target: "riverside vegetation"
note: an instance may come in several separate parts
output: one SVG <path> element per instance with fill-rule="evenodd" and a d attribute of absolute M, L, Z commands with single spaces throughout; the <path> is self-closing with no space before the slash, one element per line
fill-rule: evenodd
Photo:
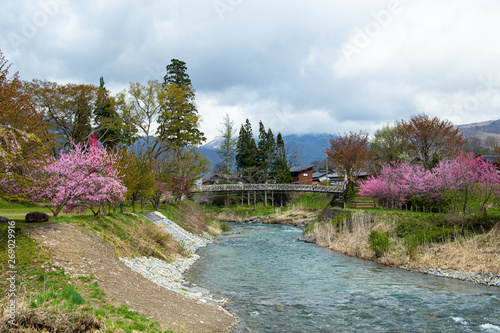
<path fill-rule="evenodd" d="M 304 231 L 304 236 L 318 245 L 329 248 L 335 251 L 390 266 L 403 268 L 430 274 L 464 279 L 479 283 L 500 286 L 500 219 L 497 214 L 486 217 L 465 217 L 433 213 L 420 213 L 404 211 L 369 209 L 343 210 L 327 208 L 333 217 L 310 225 Z"/>
<path fill-rule="evenodd" d="M 16 251 L 16 324 L 20 331 L 82 332 L 99 330 L 105 332 L 174 332 L 161 327 L 160 323 L 147 318 L 108 295 L 101 289 L 95 276 L 87 274 L 71 274 L 57 263 L 57 253 L 52 253 L 48 247 L 38 243 L 30 234 L 32 226 L 24 223 L 19 213 L 39 208 L 5 202 L 1 200 L 2 213 L 15 221 Z M 83 228 L 90 234 L 97 234 L 113 249 L 116 257 L 134 257 L 141 256 L 157 258 L 167 262 L 188 256 L 191 254 L 159 227 L 141 216 L 133 213 L 125 213 L 96 217 L 92 214 L 65 216 L 51 219 L 50 223 L 64 222 L 74 224 Z M 215 235 L 219 234 L 224 224 L 216 222 L 205 223 L 205 213 L 196 205 L 188 200 L 174 205 L 163 205 L 161 211 L 166 216 L 193 233 L 205 231 Z M 8 285 L 7 276 L 8 267 L 7 246 L 8 225 L 0 224 L 0 259 L 2 274 L 0 281 L 0 299 L 2 318 L 0 322 L 0 332 L 12 332 L 12 326 L 8 324 Z M 88 258 L 94 261 L 99 257 L 98 253 L 95 258 Z"/>

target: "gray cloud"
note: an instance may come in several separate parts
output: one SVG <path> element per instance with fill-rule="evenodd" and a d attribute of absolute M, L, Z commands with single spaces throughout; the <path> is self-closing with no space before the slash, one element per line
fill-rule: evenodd
<path fill-rule="evenodd" d="M 0 15 L 0 48 L 23 79 L 37 78 L 65 82 L 97 83 L 100 76 L 104 76 L 109 87 L 115 91 L 126 88 L 129 82 L 162 79 L 167 65 L 173 57 L 186 61 L 189 74 L 197 91 L 199 110 L 204 119 L 203 129 L 210 139 L 215 136 L 222 117 L 227 111 L 239 126 L 247 117 L 256 125 L 260 119 L 275 132 L 291 133 L 336 132 L 364 129 L 372 133 L 381 126 L 420 112 L 447 118 L 458 124 L 497 119 L 500 100 L 500 44 L 496 43 L 499 27 L 500 4 L 492 0 L 469 1 L 465 0 L 389 0 L 337 2 L 317 0 L 311 1 L 190 0 L 150 1 L 146 2 L 107 0 L 80 2 L 65 0 L 16 1 L 6 0 Z"/>

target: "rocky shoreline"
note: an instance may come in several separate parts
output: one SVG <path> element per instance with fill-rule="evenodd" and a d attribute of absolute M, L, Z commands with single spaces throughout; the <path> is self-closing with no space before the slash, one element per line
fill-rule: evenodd
<path fill-rule="evenodd" d="M 192 234 L 188 232 L 158 212 L 142 214 L 152 222 L 158 225 L 167 232 L 180 244 L 185 248 L 192 253 L 188 258 L 180 259 L 170 263 L 164 261 L 156 258 L 138 257 L 132 258 L 119 258 L 124 264 L 156 284 L 170 290 L 184 295 L 205 303 L 217 305 L 222 307 L 226 301 L 224 298 L 214 299 L 210 291 L 206 289 L 199 287 L 185 279 L 184 274 L 200 257 L 195 253 L 198 249 L 207 245 L 213 242 L 214 237 L 208 234 L 204 234 L 203 237 Z"/>
<path fill-rule="evenodd" d="M 500 287 L 500 275 L 494 275 L 490 273 L 484 272 L 480 272 L 478 273 L 469 271 L 446 269 L 437 268 L 419 269 L 412 269 L 405 265 L 398 268 L 410 271 L 412 272 L 426 274 L 438 277 L 448 278 L 471 282 L 476 284 L 480 284 L 495 287 Z"/>
<path fill-rule="evenodd" d="M 271 216 L 268 216 L 264 217 L 251 217 L 243 221 L 243 223 L 252 223 L 256 224 L 260 223 L 265 224 L 275 224 L 288 225 L 300 228 L 304 228 L 308 225 L 309 221 L 304 219 L 289 218 L 281 219 L 276 219 L 275 217 Z"/>

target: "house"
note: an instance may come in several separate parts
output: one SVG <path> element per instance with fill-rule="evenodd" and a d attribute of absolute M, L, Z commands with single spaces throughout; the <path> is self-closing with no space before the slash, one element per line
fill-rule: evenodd
<path fill-rule="evenodd" d="M 313 184 L 316 184 L 328 182 L 327 181 L 326 175 L 329 173 L 326 171 L 317 171 L 319 172 L 314 172 L 312 178 Z"/>
<path fill-rule="evenodd" d="M 292 183 L 294 184 L 307 185 L 312 185 L 313 183 L 313 167 L 314 166 L 310 165 L 308 166 L 294 167 L 290 168 L 290 173 L 292 177 Z"/>
<path fill-rule="evenodd" d="M 205 181 L 207 185 L 216 184 L 231 184 L 242 183 L 240 175 L 226 174 L 213 174 L 209 179 L 205 180 Z"/>

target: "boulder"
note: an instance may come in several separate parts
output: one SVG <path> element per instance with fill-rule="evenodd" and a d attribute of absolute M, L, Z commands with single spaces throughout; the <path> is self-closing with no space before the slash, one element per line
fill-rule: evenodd
<path fill-rule="evenodd" d="M 50 217 L 48 214 L 41 212 L 31 212 L 26 215 L 25 220 L 26 223 L 39 223 L 48 222 Z"/>
<path fill-rule="evenodd" d="M 306 243 L 308 243 L 316 244 L 317 239 L 315 237 L 311 236 L 308 236 L 306 237 L 298 240 Z"/>
<path fill-rule="evenodd" d="M 0 216 L 0 224 L 7 224 L 9 223 L 9 219 L 5 217 Z"/>

